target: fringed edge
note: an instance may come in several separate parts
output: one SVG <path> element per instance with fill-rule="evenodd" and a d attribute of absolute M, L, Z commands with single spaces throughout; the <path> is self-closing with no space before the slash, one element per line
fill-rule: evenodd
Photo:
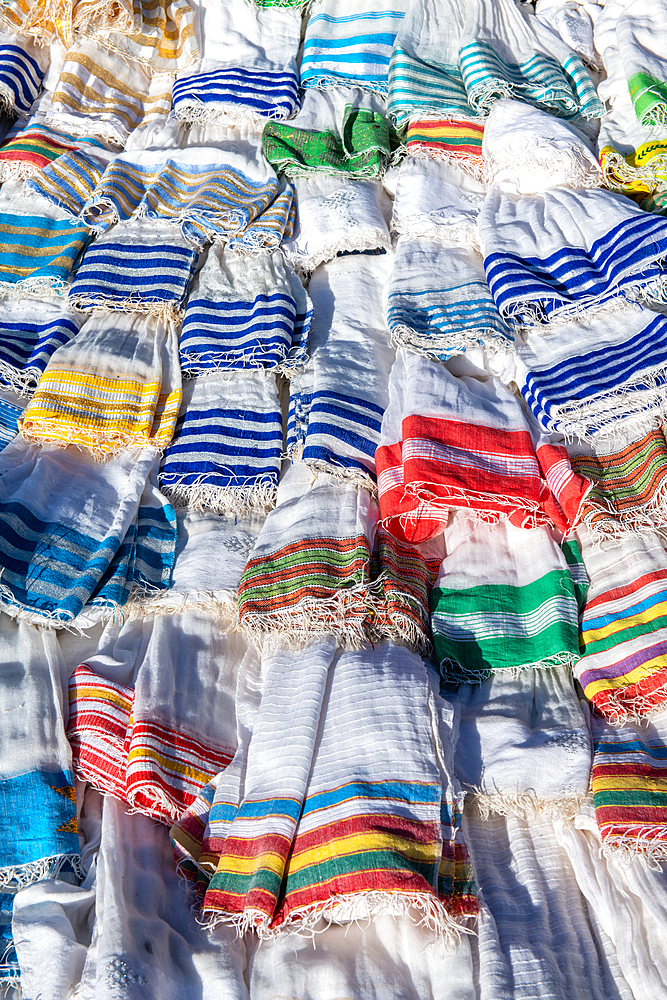
<path fill-rule="evenodd" d="M 98 296 L 79 295 L 70 293 L 67 300 L 70 308 L 83 313 L 92 311 L 106 313 L 124 312 L 129 314 L 138 313 L 149 315 L 166 323 L 172 322 L 179 323 L 183 314 L 185 304 L 150 302 L 134 295 L 115 301 L 102 294 Z"/>
<path fill-rule="evenodd" d="M 611 149 L 604 157 L 600 165 L 604 184 L 610 189 L 621 193 L 634 194 L 651 194 L 658 190 L 667 178 L 667 152 L 653 158 L 650 163 L 642 167 L 630 166 L 622 154 L 615 149 Z M 639 184 L 646 188 L 646 192 L 638 190 Z M 657 171 L 662 173 L 662 178 Z"/>
<path fill-rule="evenodd" d="M 518 678 L 528 670 L 534 670 L 547 669 L 559 666 L 565 666 L 571 668 L 580 660 L 581 654 L 572 652 L 562 651 L 539 660 L 511 667 L 484 670 L 480 670 L 467 668 L 454 658 L 444 657 L 440 662 L 440 671 L 444 681 L 450 684 L 481 684 L 494 675 L 500 675 L 514 679 Z"/>
<path fill-rule="evenodd" d="M 290 252 L 289 248 L 283 243 L 282 250 L 287 260 L 299 275 L 306 276 L 315 270 L 318 266 L 331 260 L 341 252 L 362 251 L 380 249 L 391 250 L 392 244 L 389 235 L 378 229 L 373 233 L 364 236 L 343 234 L 336 241 L 332 240 L 316 254 L 309 256 L 305 256 Z"/>
<path fill-rule="evenodd" d="M 51 112 L 46 114 L 43 123 L 59 131 L 66 130 L 71 136 L 84 139 L 90 137 L 100 139 L 103 143 L 123 149 L 131 132 L 125 129 L 114 128 L 104 121 L 88 116 L 82 116 L 72 113 L 62 115 Z"/>
<path fill-rule="evenodd" d="M 555 165 L 558 161 L 554 153 L 546 148 L 542 157 L 535 150 L 531 156 L 520 159 L 515 155 L 510 159 L 503 160 L 486 156 L 485 184 L 492 185 L 495 181 L 495 175 L 500 171 L 509 171 L 516 173 L 519 168 L 527 171 L 538 169 L 547 176 L 551 187 L 562 186 L 578 189 L 589 189 L 603 186 L 604 180 L 599 164 L 595 162 L 595 168 L 573 148 L 567 156 L 568 163 L 565 175 Z M 563 165 L 563 157 L 560 164 Z"/>
<path fill-rule="evenodd" d="M 328 90 L 338 88 L 348 88 L 357 89 L 363 92 L 377 94 L 386 100 L 388 96 L 388 84 L 384 84 L 365 81 L 361 82 L 358 77 L 348 77 L 343 74 L 334 76 L 330 76 L 325 74 L 322 74 L 315 78 L 312 78 L 314 82 L 309 81 L 307 86 L 303 87 L 305 92 L 312 89 L 321 90 Z"/>
<path fill-rule="evenodd" d="M 22 371 L 0 358 L 0 382 L 3 382 L 19 396 L 29 396 L 33 394 L 43 370 L 36 368 L 24 368 Z"/>
<path fill-rule="evenodd" d="M 174 616 L 184 614 L 192 611 L 205 613 L 214 619 L 219 624 L 221 634 L 240 630 L 237 593 L 230 591 L 196 591 L 184 592 L 162 591 L 163 596 L 152 598 L 131 597 L 123 609 L 127 620 L 152 616 Z"/>
<path fill-rule="evenodd" d="M 68 612 L 66 618 L 62 618 L 62 612 L 39 611 L 31 609 L 17 601 L 9 588 L 0 582 L 0 605 L 0 609 L 12 619 L 49 629 L 63 629 L 77 635 L 82 636 L 86 634 L 84 629 L 74 624 L 75 617 Z M 0 569 L 0 580 L 3 573 Z"/>
<path fill-rule="evenodd" d="M 534 791 L 526 791 L 522 793 L 487 793 L 477 787 L 472 787 L 469 794 L 465 796 L 465 808 L 483 820 L 488 820 L 492 815 L 513 816 L 530 821 L 549 816 L 570 822 L 580 811 L 586 799 L 586 794 L 553 799 L 539 798 Z"/>
<path fill-rule="evenodd" d="M 411 142 L 407 148 L 410 156 L 422 159 L 436 159 L 458 167 L 484 184 L 486 176 L 486 169 L 483 157 L 460 156 L 452 155 L 440 150 L 434 151 L 432 147 L 425 143 Z"/>
<path fill-rule="evenodd" d="M 259 485 L 219 487 L 200 482 L 188 485 L 181 482 L 168 486 L 160 476 L 160 488 L 163 493 L 172 503 L 174 507 L 194 511 L 233 515 L 243 518 L 255 513 L 260 514 L 267 514 L 276 506 L 277 496 L 277 485 Z"/>
<path fill-rule="evenodd" d="M 631 697 L 627 697 L 628 688 L 616 688 L 599 694 L 605 697 L 603 706 L 596 697 L 590 698 L 596 709 L 609 725 L 619 728 L 626 724 L 645 725 L 653 718 L 664 713 L 667 706 L 667 676 L 662 684 L 645 694 L 638 690 Z M 638 688 L 641 684 L 642 679 L 630 687 Z M 644 679 L 650 680 L 650 675 Z"/>
<path fill-rule="evenodd" d="M 43 278 L 35 279 L 27 278 L 15 283 L 5 283 L 0 280 L 0 296 L 5 299 L 16 300 L 26 298 L 57 300 L 62 300 L 68 289 L 69 283 L 61 279 L 53 279 Z"/>
<path fill-rule="evenodd" d="M 66 855 L 60 854 L 19 865 L 0 867 L 0 889 L 22 888 L 45 879 L 57 879 L 63 868 L 68 864 L 72 866 L 78 876 L 82 878 L 84 874 L 81 867 L 81 858 L 79 854 Z"/>
<path fill-rule="evenodd" d="M 423 238 L 440 243 L 444 248 L 452 245 L 475 249 L 481 253 L 481 246 L 479 242 L 477 221 L 460 222 L 450 225 L 436 224 L 425 214 L 404 215 L 399 219 L 392 217 L 390 231 L 397 236 L 404 236 L 410 239 Z"/>
<path fill-rule="evenodd" d="M 33 164 L 23 161 L 0 161 L 0 184 L 7 180 L 26 180 L 31 178 L 40 173 L 43 168 L 37 167 Z"/>
<path fill-rule="evenodd" d="M 459 329 L 452 335 L 435 332 L 431 335 L 424 335 L 404 324 L 398 324 L 390 328 L 390 341 L 397 350 L 402 347 L 407 349 L 412 353 L 422 356 L 430 360 L 443 361 L 442 355 L 448 356 L 464 353 L 481 347 L 495 354 L 504 353 L 510 358 L 516 354 L 515 343 L 493 327 L 470 330 Z M 440 347 L 443 354 L 437 353 Z"/>
<path fill-rule="evenodd" d="M 174 115 L 178 121 L 190 124 L 219 124 L 225 126 L 234 126 L 246 124 L 253 130 L 261 131 L 268 121 L 288 121 L 292 119 L 299 109 L 297 104 L 289 114 L 285 113 L 284 109 L 276 108 L 269 113 L 263 114 L 244 109 L 242 105 L 220 102 L 216 106 L 191 98 L 179 101 L 178 108 L 174 108 Z"/>
<path fill-rule="evenodd" d="M 0 111 L 14 118 L 18 117 L 20 113 L 15 104 L 15 95 L 9 86 L 0 80 Z"/>
<path fill-rule="evenodd" d="M 650 870 L 662 871 L 662 863 L 667 860 L 667 831 L 663 833 L 663 838 L 657 839 L 650 836 L 656 832 L 655 826 L 647 827 L 636 826 L 631 832 L 626 830 L 623 834 L 611 834 L 602 840 L 601 854 L 606 860 L 614 862 L 623 867 L 628 867 L 638 861 L 643 861 Z"/>
<path fill-rule="evenodd" d="M 71 446 L 90 452 L 96 461 L 104 462 L 111 458 L 116 457 L 126 450 L 135 449 L 152 448 L 158 453 L 162 453 L 170 441 L 159 444 L 143 435 L 114 432 L 96 432 L 94 439 L 91 432 L 87 432 L 77 427 L 70 427 L 66 434 L 58 421 L 43 419 L 38 420 L 30 418 L 26 430 L 26 420 L 22 422 L 20 430 L 22 438 L 29 443 L 48 443 L 61 448 Z"/>
<path fill-rule="evenodd" d="M 279 936 L 288 935 L 312 938 L 333 924 L 366 923 L 383 914 L 408 920 L 431 931 L 436 941 L 452 952 L 458 948 L 464 935 L 475 935 L 472 925 L 477 917 L 470 915 L 456 919 L 436 895 L 423 892 L 404 893 L 378 890 L 341 894 L 293 910 L 282 923 L 271 927 L 271 917 L 259 910 L 250 910 L 237 914 L 220 913 L 213 910 L 203 910 L 201 923 L 208 932 L 220 924 L 233 925 L 239 937 L 254 929 L 260 939 L 274 939 Z M 323 921 L 324 927 L 317 927 Z M 340 910 L 348 910 L 344 915 Z"/>
<path fill-rule="evenodd" d="M 608 291 L 585 301 L 564 302 L 560 299 L 551 301 L 558 308 L 548 316 L 542 301 L 521 300 L 505 304 L 499 310 L 502 317 L 511 327 L 521 335 L 529 335 L 533 327 L 546 334 L 557 332 L 564 325 L 576 321 L 588 319 L 602 312 L 609 313 L 637 313 L 644 299 L 650 301 L 652 297 L 660 301 L 664 298 L 665 277 L 661 276 L 644 283 L 638 281 L 612 293 Z M 655 297 L 651 295 L 653 291 L 657 292 Z"/>
<path fill-rule="evenodd" d="M 289 457 L 294 461 L 300 460 L 315 472 L 325 473 L 341 481 L 341 484 L 353 485 L 358 489 L 367 489 L 373 497 L 377 497 L 378 493 L 377 485 L 370 475 L 359 470 L 331 464 L 324 460 L 306 459 L 297 459 L 294 453 L 300 446 L 296 445 L 290 452 Z M 302 454 L 305 447 L 305 443 L 302 447 Z"/>
<path fill-rule="evenodd" d="M 183 815 L 184 808 L 176 806 L 159 786 L 149 786 L 144 780 L 140 791 L 133 793 L 128 793 L 126 801 L 129 808 L 127 812 L 131 815 L 140 814 L 170 827 Z M 136 800 L 140 794 L 151 801 L 146 805 L 138 805 Z"/>
<path fill-rule="evenodd" d="M 656 139 L 663 138 L 665 129 L 667 126 L 667 103 L 662 102 L 656 104 L 644 114 L 641 120 L 642 126 L 652 132 Z"/>

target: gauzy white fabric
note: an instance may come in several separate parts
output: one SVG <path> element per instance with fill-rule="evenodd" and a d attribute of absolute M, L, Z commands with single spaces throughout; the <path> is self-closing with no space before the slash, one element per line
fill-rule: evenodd
<path fill-rule="evenodd" d="M 489 183 L 502 184 L 504 189 L 521 194 L 537 194 L 555 187 L 588 188 L 600 186 L 603 180 L 597 159 L 583 140 L 569 124 L 524 103 L 503 99 L 494 104 L 485 124 L 482 148 Z"/>
<path fill-rule="evenodd" d="M 379 181 L 353 180 L 342 176 L 317 175 L 295 179 L 297 197 L 297 221 L 293 237 L 284 243 L 282 249 L 290 263 L 301 272 L 313 271 L 318 265 L 332 259 L 343 251 L 359 251 L 392 248 L 386 220 L 391 207 Z"/>
<path fill-rule="evenodd" d="M 391 227 L 393 233 L 414 237 L 424 237 L 441 243 L 445 246 L 462 243 L 467 247 L 478 247 L 477 220 L 486 192 L 486 186 L 455 165 L 434 158 L 406 157 L 398 169 Z"/>
<path fill-rule="evenodd" d="M 547 27 L 559 35 L 563 42 L 579 55 L 584 62 L 595 69 L 602 69 L 602 61 L 594 43 L 594 26 L 603 7 L 594 2 L 579 2 L 575 0 L 568 2 L 561 0 L 536 0 L 535 9 L 537 18 Z"/>

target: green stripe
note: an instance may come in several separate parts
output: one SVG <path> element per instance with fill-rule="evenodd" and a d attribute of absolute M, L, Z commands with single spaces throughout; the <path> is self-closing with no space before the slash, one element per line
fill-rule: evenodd
<path fill-rule="evenodd" d="M 422 863 L 404 857 L 399 851 L 385 850 L 359 851 L 350 855 L 336 856 L 327 860 L 316 862 L 296 872 L 290 872 L 286 880 L 286 894 L 326 882 L 338 876 L 345 876 L 357 873 L 372 872 L 379 869 L 400 872 L 408 872 L 422 876 L 432 886 L 436 878 L 439 861 L 431 863 Z"/>

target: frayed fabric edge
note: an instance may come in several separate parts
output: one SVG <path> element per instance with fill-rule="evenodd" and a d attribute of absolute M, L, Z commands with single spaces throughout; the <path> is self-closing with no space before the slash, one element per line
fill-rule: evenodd
<path fill-rule="evenodd" d="M 262 130 L 268 121 L 288 121 L 292 119 L 299 109 L 297 105 L 289 114 L 279 108 L 275 108 L 271 113 L 261 114 L 245 108 L 241 105 L 223 102 L 205 103 L 194 98 L 179 100 L 178 107 L 174 109 L 174 115 L 178 121 L 190 124 L 219 124 L 225 126 L 234 126 L 246 124 L 253 130 Z"/>
<path fill-rule="evenodd" d="M 81 858 L 79 854 L 64 855 L 60 854 L 14 866 L 8 866 L 0 868 L 0 889 L 15 888 L 22 888 L 45 879 L 57 879 L 63 868 L 68 864 L 72 866 L 79 877 L 83 877 L 81 866 Z"/>
<path fill-rule="evenodd" d="M 638 826 L 631 831 L 626 830 L 623 834 L 610 834 L 602 840 L 601 854 L 607 860 L 615 863 L 624 868 L 629 867 L 637 862 L 644 862 L 648 869 L 655 871 L 663 871 L 663 862 L 667 861 L 667 830 L 663 831 L 660 839 L 649 836 L 656 833 L 656 826 L 644 827 Z"/>
<path fill-rule="evenodd" d="M 624 724 L 646 725 L 653 717 L 664 714 L 667 700 L 667 668 L 654 672 L 653 677 L 658 673 L 662 673 L 665 679 L 661 685 L 644 695 L 641 690 L 633 692 L 632 696 L 627 696 L 628 689 L 637 688 L 642 684 L 641 678 L 636 684 L 621 688 L 615 688 L 608 692 L 599 693 L 605 698 L 603 703 L 596 697 L 590 699 L 598 712 L 610 726 L 621 728 Z M 651 674 L 644 679 L 651 679 Z"/>
<path fill-rule="evenodd" d="M 465 797 L 465 808 L 483 820 L 488 820 L 492 815 L 515 816 L 529 821 L 549 816 L 570 822 L 580 811 L 586 799 L 586 794 L 557 798 L 541 798 L 533 791 L 528 790 L 520 793 L 487 793 L 477 787 L 472 787 Z"/>
<path fill-rule="evenodd" d="M 211 616 L 219 625 L 221 633 L 225 633 L 239 630 L 238 601 L 235 591 L 219 591 L 215 592 L 197 591 L 181 592 L 165 591 L 162 595 L 151 598 L 139 597 L 135 599 L 131 597 L 122 610 L 127 620 L 152 616 L 174 616 L 194 612 L 200 612 Z"/>
<path fill-rule="evenodd" d="M 235 515 L 242 518 L 254 513 L 267 514 L 276 506 L 277 494 L 277 485 L 259 485 L 220 487 L 199 483 L 188 485 L 181 483 L 169 485 L 160 476 L 160 489 L 176 508 L 202 512 L 211 512 L 228 515 Z"/>
<path fill-rule="evenodd" d="M 528 670 L 548 669 L 560 666 L 573 667 L 581 658 L 579 653 L 561 651 L 539 660 L 511 667 L 506 667 L 494 669 L 471 669 L 464 667 L 459 661 L 445 656 L 439 663 L 442 679 L 449 684 L 481 684 L 495 675 L 516 679 L 520 677 Z"/>
<path fill-rule="evenodd" d="M 372 234 L 360 235 L 345 235 L 329 242 L 317 253 L 309 256 L 290 251 L 289 247 L 283 244 L 282 250 L 287 260 L 299 275 L 306 275 L 311 273 L 320 265 L 328 262 L 342 252 L 360 251 L 382 249 L 390 251 L 392 246 L 390 236 L 378 228 Z"/>
<path fill-rule="evenodd" d="M 97 462 L 104 462 L 111 458 L 116 457 L 126 450 L 152 448 L 158 453 L 162 452 L 170 442 L 171 438 L 159 443 L 142 434 L 132 434 L 117 432 L 100 433 L 87 432 L 75 426 L 69 428 L 68 433 L 63 434 L 63 429 L 58 421 L 30 419 L 21 423 L 21 436 L 29 443 L 48 443 L 64 449 L 71 445 L 90 453 Z"/>

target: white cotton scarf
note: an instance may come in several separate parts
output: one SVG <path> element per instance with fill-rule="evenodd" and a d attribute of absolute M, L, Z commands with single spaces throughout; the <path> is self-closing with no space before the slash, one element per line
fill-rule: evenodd
<path fill-rule="evenodd" d="M 391 227 L 393 233 L 411 237 L 421 237 L 440 242 L 444 246 L 463 245 L 469 248 L 478 247 L 477 220 L 486 192 L 486 186 L 455 165 L 437 159 L 410 156 L 403 160 L 397 172 Z"/>

